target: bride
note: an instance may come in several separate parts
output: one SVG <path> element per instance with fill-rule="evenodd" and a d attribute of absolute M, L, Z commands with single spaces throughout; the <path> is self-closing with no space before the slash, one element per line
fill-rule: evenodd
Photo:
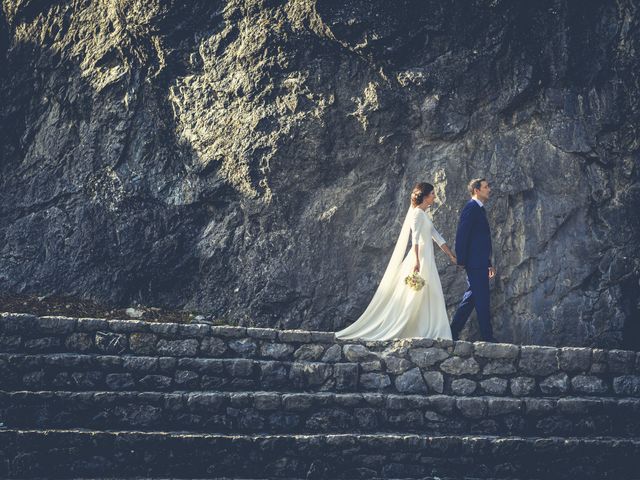
<path fill-rule="evenodd" d="M 453 264 L 457 263 L 456 258 L 434 226 L 426 211 L 435 201 L 434 187 L 428 183 L 417 183 L 411 194 L 411 206 L 406 216 L 396 245 L 384 275 L 370 303 L 362 315 L 350 326 L 336 333 L 336 338 L 345 339 L 385 340 L 396 338 L 420 337 L 450 339 L 452 338 L 442 289 L 434 258 L 432 238 L 448 256 Z M 425 286 L 418 292 L 404 284 L 404 278 L 416 271 L 425 281 Z M 412 246 L 410 252 L 404 256 L 409 236 L 411 232 Z"/>

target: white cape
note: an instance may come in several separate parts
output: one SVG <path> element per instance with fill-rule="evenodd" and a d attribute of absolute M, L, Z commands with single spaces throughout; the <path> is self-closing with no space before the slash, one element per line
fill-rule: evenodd
<path fill-rule="evenodd" d="M 410 207 L 405 218 L 397 243 L 383 277 L 371 301 L 365 311 L 353 324 L 335 334 L 338 339 L 385 340 L 389 339 L 418 337 L 452 339 L 442 288 L 434 258 L 433 238 L 440 246 L 445 241 L 437 231 L 428 215 L 420 208 Z M 404 278 L 412 272 L 415 264 L 414 244 L 419 244 L 420 274 L 426 281 L 426 285 L 419 291 L 414 291 L 404 283 Z M 412 240 L 411 250 L 404 256 L 410 233 Z"/>

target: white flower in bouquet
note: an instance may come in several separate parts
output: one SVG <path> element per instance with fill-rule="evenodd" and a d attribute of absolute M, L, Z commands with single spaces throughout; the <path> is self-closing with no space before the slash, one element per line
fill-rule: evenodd
<path fill-rule="evenodd" d="M 426 283 L 424 279 L 420 276 L 418 272 L 413 272 L 404 279 L 405 284 L 409 286 L 412 290 L 418 291 L 422 289 Z"/>

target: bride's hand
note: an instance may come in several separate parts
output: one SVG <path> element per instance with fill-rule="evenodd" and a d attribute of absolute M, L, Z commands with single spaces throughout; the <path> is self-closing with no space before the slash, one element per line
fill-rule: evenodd
<path fill-rule="evenodd" d="M 420 270 L 420 264 L 418 263 L 416 263 L 413 269 L 414 274 L 415 273 L 418 273 Z"/>
<path fill-rule="evenodd" d="M 457 257 L 455 255 L 451 255 L 450 258 L 451 261 L 453 265 L 457 265 Z"/>

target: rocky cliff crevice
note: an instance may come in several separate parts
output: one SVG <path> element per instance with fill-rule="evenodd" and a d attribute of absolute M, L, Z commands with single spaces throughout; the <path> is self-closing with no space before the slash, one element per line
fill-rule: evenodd
<path fill-rule="evenodd" d="M 407 191 L 416 180 L 434 181 L 441 203 L 434 220 L 452 244 L 468 178 L 482 174 L 492 181 L 495 196 L 489 206 L 499 275 L 493 289 L 494 326 L 501 341 L 566 345 L 633 346 L 638 337 L 639 224 L 638 145 L 638 12 L 634 2 L 517 1 L 401 2 L 236 1 L 179 3 L 167 0 L 37 2 L 4 0 L 0 28 L 0 48 L 5 66 L 1 94 L 0 288 L 6 291 L 74 294 L 119 305 L 135 302 L 204 310 L 235 323 L 334 330 L 354 320 L 366 306 L 383 271 L 407 204 Z M 443 286 L 452 309 L 464 287 L 463 276 L 440 258 Z"/>

